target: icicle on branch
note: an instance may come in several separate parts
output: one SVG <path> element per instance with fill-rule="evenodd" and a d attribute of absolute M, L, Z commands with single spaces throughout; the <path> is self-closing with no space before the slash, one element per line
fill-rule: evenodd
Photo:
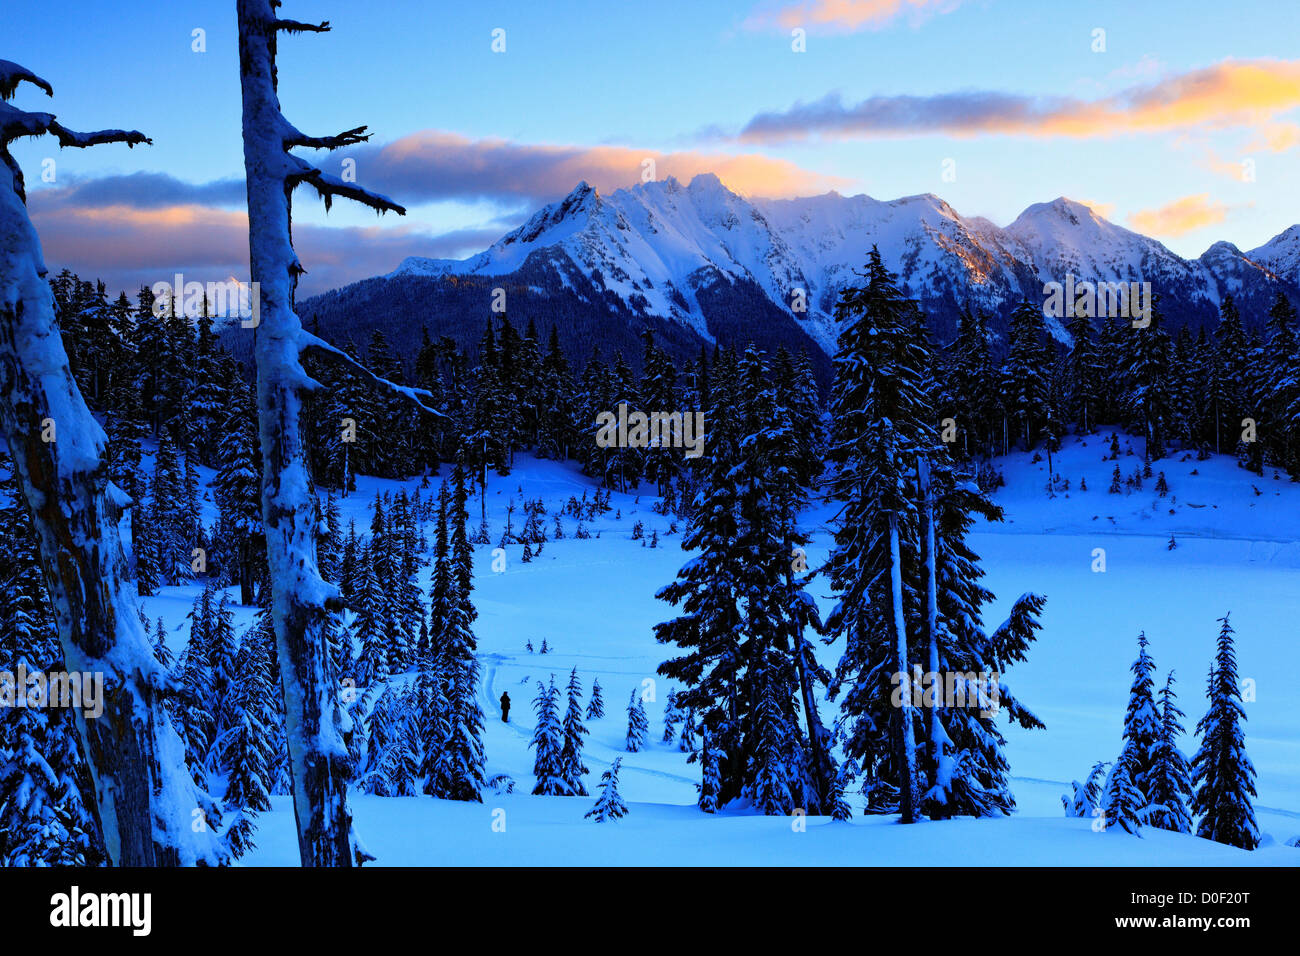
<path fill-rule="evenodd" d="M 333 196 L 340 196 L 373 208 L 381 214 L 386 211 L 392 211 L 404 216 L 407 209 L 387 197 L 364 188 L 354 183 L 349 183 L 325 173 L 299 157 L 289 155 L 295 168 L 285 181 L 292 187 L 304 182 L 313 187 L 324 201 L 327 210 L 331 209 Z"/>

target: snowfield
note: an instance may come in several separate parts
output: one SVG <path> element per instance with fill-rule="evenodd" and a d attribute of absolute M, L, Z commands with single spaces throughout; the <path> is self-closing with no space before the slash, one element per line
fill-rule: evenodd
<path fill-rule="evenodd" d="M 514 794 L 484 793 L 484 804 L 352 794 L 358 832 L 379 865 L 1106 865 L 1300 865 L 1300 848 L 1284 845 L 1300 835 L 1300 634 L 1300 485 L 1243 471 L 1226 455 L 1199 462 L 1179 452 L 1156 464 L 1140 490 L 1107 493 L 1115 463 L 1125 477 L 1142 468 L 1142 441 L 1121 435 L 1119 462 L 1108 461 L 1110 428 L 1081 440 L 1071 437 L 1052 461 L 1070 487 L 1047 497 L 1047 462 L 1021 453 L 996 461 L 1007 482 L 993 497 L 1007 510 L 1004 524 L 980 524 L 970 538 L 996 595 L 985 624 L 997 625 L 1019 595 L 1032 590 L 1048 597 L 1039 640 L 1006 680 L 1047 725 L 1046 731 L 1005 730 L 1018 812 L 1009 818 L 898 825 L 892 817 L 864 817 L 853 792 L 854 821 L 763 817 L 739 811 L 705 815 L 694 806 L 699 770 L 672 744 L 661 743 L 663 705 L 673 685 L 654 673 L 666 654 L 651 631 L 672 609 L 653 597 L 686 559 L 668 518 L 652 512 L 653 494 L 612 496 L 613 511 L 587 525 L 591 540 L 574 540 L 575 521 L 564 516 L 565 539 L 546 543 L 541 556 L 525 564 L 512 544 L 503 570 L 494 571 L 492 547 L 475 549 L 476 607 L 488 777 L 507 773 L 515 782 Z M 1230 611 L 1241 675 L 1253 682 L 1254 700 L 1247 700 L 1246 747 L 1258 772 L 1256 812 L 1264 842 L 1254 853 L 1160 830 L 1094 832 L 1091 820 L 1064 818 L 1059 797 L 1097 761 L 1117 757 L 1138 632 L 1145 629 L 1161 682 L 1172 667 L 1188 732 L 1180 746 L 1189 757 L 1197 745 L 1189 733 L 1206 708 L 1205 679 L 1214 651 L 1218 618 Z M 588 797 L 532 797 L 531 704 L 538 680 L 563 684 L 575 666 L 588 698 L 594 677 L 604 688 L 605 717 L 587 722 Z M 546 530 L 565 501 L 595 488 L 573 465 L 519 457 L 510 476 L 491 478 L 486 497 L 492 540 L 500 538 L 507 501 L 541 497 L 547 504 Z M 277 796 L 258 822 L 257 847 L 242 862 L 256 866 L 297 866 L 298 854 L 290 798 Z M 626 818 L 599 824 L 582 817 L 594 803 L 600 773 L 621 754 Z M 179 653 L 195 588 L 170 588 L 144 602 L 151 618 L 163 616 Z M 638 754 L 624 752 L 627 699 L 649 679 L 656 699 L 647 705 L 652 743 Z M 343 520 L 367 529 L 375 490 L 398 490 L 399 482 L 364 478 L 342 505 Z M 826 557 L 832 508 L 818 503 L 805 516 L 814 568 Z M 656 550 L 630 539 L 636 521 L 660 536 Z M 509 724 L 501 722 L 498 699 L 505 690 L 513 700 Z M 839 645 L 819 646 L 819 657 L 832 667 L 841 653 Z M 826 611 L 832 603 L 820 579 L 811 588 Z M 1165 498 L 1154 491 L 1160 470 L 1170 486 Z M 251 621 L 252 609 L 240 609 L 240 631 Z M 469 505 L 472 529 L 478 522 L 478 499 Z"/>

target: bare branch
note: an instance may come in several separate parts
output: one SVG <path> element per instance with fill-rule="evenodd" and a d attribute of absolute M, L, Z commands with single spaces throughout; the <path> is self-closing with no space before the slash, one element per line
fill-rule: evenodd
<path fill-rule="evenodd" d="M 329 21 L 324 21 L 318 24 L 307 23 L 283 18 L 276 18 L 273 23 L 274 29 L 291 34 L 306 32 L 322 33 L 331 31 Z"/>
<path fill-rule="evenodd" d="M 302 147 L 331 150 L 368 141 L 372 134 L 366 132 L 367 127 L 363 125 L 343 132 L 334 136 L 318 137 L 310 137 L 293 128 L 285 135 L 284 142 L 285 148 Z"/>
<path fill-rule="evenodd" d="M 11 99 L 20 83 L 24 81 L 31 83 L 44 91 L 48 96 L 53 96 L 53 91 L 50 83 L 21 66 L 8 60 L 0 60 L 0 99 L 7 100 Z"/>
<path fill-rule="evenodd" d="M 336 367 L 357 373 L 384 391 L 410 402 L 420 411 L 445 421 L 449 421 L 449 416 L 425 404 L 422 399 L 434 399 L 433 394 L 426 390 L 399 385 L 377 375 L 345 352 L 304 330 L 300 334 L 300 353 L 305 356 L 310 355 Z"/>
<path fill-rule="evenodd" d="M 48 131 L 56 136 L 61 146 L 83 148 L 106 143 L 123 142 L 131 148 L 140 143 L 152 144 L 152 139 L 138 131 L 110 130 L 103 130 L 85 133 L 69 130 L 51 118 Z"/>
<path fill-rule="evenodd" d="M 294 162 L 297 172 L 290 174 L 285 181 L 292 186 L 305 182 L 312 186 L 324 201 L 327 210 L 331 209 L 333 197 L 340 196 L 373 208 L 378 212 L 392 211 L 404 216 L 407 209 L 387 197 L 370 191 L 354 183 L 349 183 L 327 174 L 298 157 L 290 154 L 289 159 Z"/>

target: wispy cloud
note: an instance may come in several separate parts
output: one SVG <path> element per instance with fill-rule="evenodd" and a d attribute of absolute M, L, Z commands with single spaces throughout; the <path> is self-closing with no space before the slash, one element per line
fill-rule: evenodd
<path fill-rule="evenodd" d="M 1101 202 L 1082 199 L 1078 202 L 1086 206 L 1099 216 L 1105 219 L 1111 219 L 1116 209 L 1116 204 L 1111 202 Z"/>
<path fill-rule="evenodd" d="M 407 204 L 452 199 L 481 199 L 538 204 L 564 196 L 583 179 L 603 193 L 640 183 L 649 159 L 656 179 L 672 176 L 684 181 L 702 172 L 714 172 L 731 188 L 744 194 L 781 197 L 822 192 L 845 184 L 844 180 L 806 170 L 788 161 L 753 154 L 705 153 L 688 151 L 664 152 L 617 146 L 579 146 L 515 143 L 493 139 L 472 139 L 453 133 L 428 129 L 383 145 L 360 147 L 344 155 L 355 159 L 358 178 Z"/>
<path fill-rule="evenodd" d="M 134 292 L 138 287 L 169 279 L 178 271 L 199 282 L 248 277 L 248 226 L 245 212 L 192 204 L 134 206 L 123 204 L 85 206 L 44 200 L 37 194 L 31 198 L 31 213 L 41 236 L 45 259 L 52 269 L 70 268 L 86 278 L 103 278 L 110 289 Z M 466 229 L 432 236 L 421 227 L 403 224 L 368 227 L 336 227 L 296 222 L 294 229 L 294 242 L 308 271 L 300 283 L 300 295 L 309 295 L 391 270 L 407 255 L 448 256 L 483 247 L 500 236 L 502 229 Z"/>
<path fill-rule="evenodd" d="M 1230 209 L 1227 205 L 1210 199 L 1209 194 L 1199 194 L 1184 197 L 1162 206 L 1133 213 L 1127 221 L 1138 231 L 1156 237 L 1178 237 L 1200 228 L 1221 223 L 1227 216 Z"/>
<path fill-rule="evenodd" d="M 29 191 L 33 195 L 40 193 L 46 202 L 54 202 L 66 206 L 93 207 L 124 206 L 145 209 L 187 204 L 223 207 L 244 207 L 246 203 L 245 183 L 243 178 L 230 178 L 195 184 L 183 181 L 164 173 L 156 172 L 138 172 L 133 174 L 70 178 L 51 186 L 34 185 Z"/>
<path fill-rule="evenodd" d="M 817 137 L 860 138 L 941 133 L 952 135 L 997 134 L 1072 137 L 1097 137 L 1129 133 L 1236 128 L 1270 129 L 1280 115 L 1300 106 L 1300 60 L 1264 60 L 1229 61 L 1129 88 L 1111 96 L 1089 101 L 1071 97 L 1034 96 L 992 91 L 964 91 L 925 96 L 897 95 L 872 97 L 850 106 L 838 94 L 832 94 L 817 101 L 754 116 L 738 134 L 741 142 L 777 142 Z"/>
<path fill-rule="evenodd" d="M 407 255 L 438 257 L 464 255 L 488 246 L 538 205 L 566 195 L 582 179 L 606 192 L 640 182 L 648 160 L 653 160 L 655 177 L 686 179 L 710 171 L 739 192 L 769 196 L 805 195 L 845 185 L 845 180 L 811 173 L 790 162 L 751 154 L 668 152 L 608 146 L 594 147 L 516 144 L 498 140 L 478 140 L 440 131 L 425 131 L 383 145 L 367 146 L 318 161 L 330 164 L 352 158 L 358 179 L 410 206 L 443 201 L 488 201 L 508 211 L 474 227 L 434 234 L 414 216 L 365 228 L 295 223 L 294 239 L 307 270 L 299 289 L 306 295 L 392 270 Z M 200 281 L 248 274 L 244 181 L 233 177 L 195 185 L 156 171 L 69 181 L 33 189 L 28 202 L 51 266 L 103 278 L 113 289 L 133 289 L 182 272 Z"/>
<path fill-rule="evenodd" d="M 767 3 L 756 9 L 742 24 L 752 30 L 804 28 L 844 33 L 879 29 L 905 18 L 913 27 L 936 15 L 950 12 L 960 6 L 963 0 L 805 0 L 797 3 Z"/>

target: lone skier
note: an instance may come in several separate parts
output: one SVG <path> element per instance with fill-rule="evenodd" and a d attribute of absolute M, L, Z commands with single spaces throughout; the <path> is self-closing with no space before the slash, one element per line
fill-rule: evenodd
<path fill-rule="evenodd" d="M 503 722 L 508 722 L 508 718 L 511 701 L 508 692 L 503 692 L 500 698 L 500 704 Z"/>

